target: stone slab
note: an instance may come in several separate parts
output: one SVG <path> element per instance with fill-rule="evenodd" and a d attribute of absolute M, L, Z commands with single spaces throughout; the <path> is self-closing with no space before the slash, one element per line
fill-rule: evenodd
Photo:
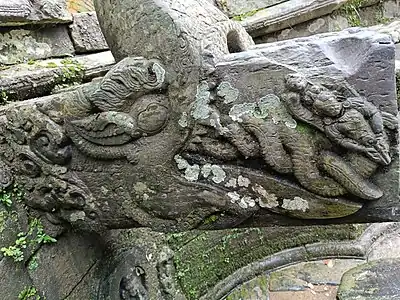
<path fill-rule="evenodd" d="M 5 70 L 0 71 L 0 90 L 4 91 L 8 96 L 9 100 L 22 100 L 41 96 L 49 94 L 56 85 L 60 83 L 60 78 L 72 71 L 64 69 L 69 66 L 74 68 L 74 64 L 65 64 L 63 59 L 50 59 L 38 62 L 32 65 L 26 64 L 15 65 Z M 104 75 L 112 66 L 115 62 L 111 52 L 102 52 L 100 53 L 84 55 L 74 57 L 74 62 L 84 69 L 83 74 L 83 81 L 88 81 L 96 77 Z"/>
<path fill-rule="evenodd" d="M 308 0 L 304 1 L 298 0 L 285 2 L 269 8 L 261 10 L 253 15 L 244 19 L 241 23 L 252 36 L 255 37 L 263 35 L 293 26 L 319 17 L 330 13 L 338 8 L 347 1 L 345 0 Z"/>
<path fill-rule="evenodd" d="M 297 264 L 275 272 L 271 273 L 269 287 L 270 291 L 293 291 L 306 290 L 310 288 L 310 285 L 339 285 L 343 273 L 366 261 L 362 260 L 356 259 L 332 259 L 330 260 L 324 260 Z"/>
<path fill-rule="evenodd" d="M 35 286 L 49 299 L 64 299 L 70 295 L 81 281 L 85 279 L 86 275 L 91 271 L 99 260 L 101 256 L 102 249 L 94 239 L 93 237 L 82 235 L 67 234 L 58 239 L 57 243 L 41 247 L 34 257 L 37 266 L 33 269 L 29 270 L 29 274 Z M 50 272 L 54 276 L 48 276 Z"/>
<path fill-rule="evenodd" d="M 65 0 L 35 0 L 31 1 L 27 0 L 14 0 L 10 1 L 6 0 L 0 0 L 0 20 L 1 26 L 14 26 L 28 24 L 58 23 L 67 23 L 72 21 L 72 15 L 68 12 Z"/>
<path fill-rule="evenodd" d="M 108 46 L 100 27 L 97 17 L 95 12 L 85 12 L 83 13 L 78 13 L 73 15 L 73 22 L 70 26 L 71 37 L 75 47 L 76 53 L 85 53 L 90 52 L 107 50 Z"/>
<path fill-rule="evenodd" d="M 349 11 L 348 4 L 328 15 L 319 17 L 290 27 L 255 38 L 256 44 L 267 43 L 302 37 L 310 36 L 316 34 L 330 32 L 340 31 L 350 27 L 356 27 L 360 26 L 365 27 L 369 27 L 386 28 L 388 32 L 395 30 L 395 23 L 386 23 L 388 19 L 387 13 L 389 8 L 382 8 L 382 4 L 378 4 L 370 6 L 361 7 L 357 9 L 357 14 L 355 13 L 349 14 L 348 9 Z M 383 20 L 386 24 L 381 24 Z"/>
<path fill-rule="evenodd" d="M 77 13 L 84 12 L 93 11 L 95 10 L 93 0 L 67 0 L 67 4 L 68 10 L 72 13 Z"/>
<path fill-rule="evenodd" d="M 369 300 L 377 300 L 400 299 L 400 258 L 396 259 L 392 259 L 376 260 L 362 265 L 350 270 L 344 274 L 338 291 L 338 300 L 354 300 L 358 299 Z"/>
<path fill-rule="evenodd" d="M 247 1 L 237 0 L 217 0 L 216 2 L 218 7 L 225 13 L 230 17 L 253 14 L 259 10 L 265 8 L 270 7 L 283 2 L 287 1 L 289 0 L 251 0 Z"/>
<path fill-rule="evenodd" d="M 60 25 L 62 26 L 52 26 L 33 30 L 15 29 L 0 33 L 0 64 L 15 64 L 31 60 L 44 59 L 52 57 L 60 57 L 74 54 L 74 48 L 72 43 L 66 26 Z"/>
<path fill-rule="evenodd" d="M 262 9 L 253 14 L 250 14 L 241 18 L 241 23 L 253 37 L 257 37 L 295 26 L 296 25 L 328 15 L 335 11 L 336 11 L 348 2 L 347 0 L 309 0 L 305 1 L 299 0 L 293 0 L 281 3 L 266 9 Z M 373 0 L 364 2 L 363 2 L 358 9 L 376 4 L 379 1 Z"/>

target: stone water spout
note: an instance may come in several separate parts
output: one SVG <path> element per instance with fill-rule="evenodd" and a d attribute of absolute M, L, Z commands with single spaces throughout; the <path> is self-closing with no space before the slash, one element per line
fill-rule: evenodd
<path fill-rule="evenodd" d="M 26 205 L 37 210 L 55 223 L 69 223 L 79 228 L 95 230 L 118 228 L 147 227 L 166 232 L 188 230 L 196 228 L 218 229 L 239 226 L 265 226 L 322 222 L 366 222 L 380 220 L 396 220 L 399 207 L 398 191 L 397 112 L 394 72 L 394 45 L 388 36 L 367 30 L 351 29 L 342 32 L 255 46 L 251 38 L 239 24 L 232 21 L 206 0 L 96 0 L 95 4 L 101 26 L 110 48 L 118 63 L 96 86 L 78 89 L 69 101 L 33 100 L 9 105 L 1 109 L 1 184 L 6 188 L 14 182 L 24 186 L 26 193 Z"/>

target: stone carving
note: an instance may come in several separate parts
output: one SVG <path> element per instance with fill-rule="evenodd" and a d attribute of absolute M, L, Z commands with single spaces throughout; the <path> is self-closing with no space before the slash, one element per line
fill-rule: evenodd
<path fill-rule="evenodd" d="M 145 1 L 119 1 L 117 5 L 107 0 L 98 0 L 96 4 L 100 22 L 112 51 L 119 63 L 99 82 L 72 92 L 68 99 L 36 100 L 9 105 L 1 110 L 2 136 L 1 153 L 1 183 L 5 185 L 12 180 L 22 184 L 27 191 L 27 205 L 40 211 L 53 223 L 68 222 L 78 227 L 97 231 L 110 228 L 149 227 L 161 231 L 176 231 L 197 228 L 215 229 L 237 226 L 266 226 L 276 224 L 299 224 L 298 218 L 311 220 L 342 218 L 378 204 L 392 212 L 394 196 L 398 197 L 397 186 L 390 186 L 397 171 L 397 104 L 394 97 L 394 80 L 386 82 L 389 92 L 373 94 L 354 85 L 372 61 L 379 61 L 383 70 L 393 68 L 395 59 L 386 59 L 395 52 L 393 44 L 386 35 L 358 30 L 319 36 L 310 41 L 291 41 L 256 47 L 243 28 L 228 19 L 207 1 Z M 359 62 L 351 76 L 343 70 L 344 53 L 332 50 L 341 42 L 345 48 L 369 45 L 372 50 Z M 140 297 L 139 277 L 127 276 L 122 285 L 125 299 Z M 348 221 L 392 220 L 397 217 L 391 212 L 375 215 L 367 213 L 349 217 Z M 280 47 L 293 59 L 278 59 L 267 52 Z M 125 19 L 130 18 L 131 22 L 122 22 L 108 15 L 111 7 Z M 375 77 L 370 71 L 366 83 L 371 85 Z M 291 55 L 295 48 L 300 47 L 303 55 Z"/>

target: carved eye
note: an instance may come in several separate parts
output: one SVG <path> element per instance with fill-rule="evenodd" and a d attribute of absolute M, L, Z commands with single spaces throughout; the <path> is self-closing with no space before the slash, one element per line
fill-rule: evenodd
<path fill-rule="evenodd" d="M 371 138 L 372 139 L 370 139 L 366 142 L 370 145 L 376 145 L 377 143 L 377 141 L 376 140 Z"/>
<path fill-rule="evenodd" d="M 164 106 L 159 104 L 154 103 L 147 106 L 147 108 L 138 115 L 138 127 L 142 130 L 147 133 L 154 133 L 159 131 L 165 124 L 168 118 L 168 108 Z"/>

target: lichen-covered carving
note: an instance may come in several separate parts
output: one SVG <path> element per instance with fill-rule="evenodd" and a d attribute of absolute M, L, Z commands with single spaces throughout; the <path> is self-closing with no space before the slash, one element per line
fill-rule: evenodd
<path fill-rule="evenodd" d="M 27 194 L 26 204 L 57 224 L 67 222 L 76 227 L 99 231 L 112 228 L 149 227 L 161 231 L 178 231 L 200 228 L 214 229 L 241 226 L 265 226 L 273 224 L 304 224 L 296 218 L 309 220 L 347 217 L 346 221 L 393 220 L 397 216 L 391 206 L 398 194 L 390 184 L 398 183 L 397 164 L 397 102 L 392 96 L 395 82 L 378 80 L 381 75 L 370 71 L 368 66 L 379 60 L 386 71 L 394 66 L 389 54 L 394 54 L 394 47 L 380 35 L 356 30 L 327 36 L 317 36 L 306 42 L 302 40 L 255 46 L 243 28 L 229 19 L 206 0 L 149 1 L 135 0 L 96 0 L 100 23 L 117 63 L 104 78 L 79 87 L 75 90 L 45 98 L 10 104 L 0 109 L 0 186 L 6 187 L 15 182 L 24 186 Z M 354 67 L 347 59 L 355 59 L 348 46 L 362 42 L 371 48 Z M 363 80 L 368 84 L 378 81 L 387 86 L 387 92 L 363 90 L 358 83 Z M 124 297 L 132 297 L 137 279 L 125 274 Z M 108 11 L 113 11 L 119 18 L 109 18 Z M 355 214 L 363 206 L 367 212 Z M 346 56 L 336 49 L 346 49 Z M 350 64 L 355 70 L 346 70 Z"/>

